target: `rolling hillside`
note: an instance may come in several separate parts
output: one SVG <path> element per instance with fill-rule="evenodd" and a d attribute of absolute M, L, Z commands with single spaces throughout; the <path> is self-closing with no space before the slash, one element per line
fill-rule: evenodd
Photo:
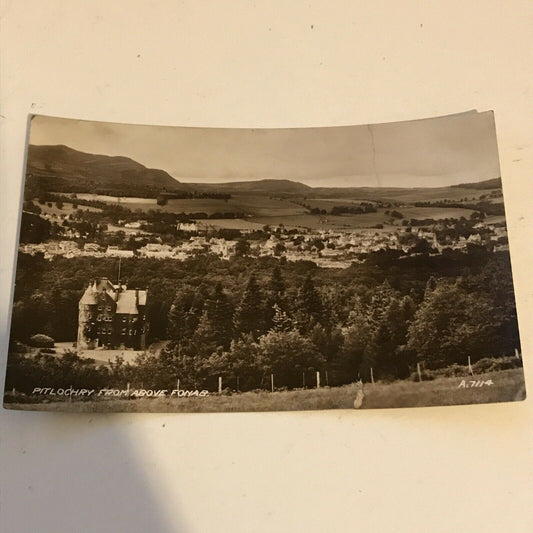
<path fill-rule="evenodd" d="M 277 195 L 283 194 L 294 195 L 305 195 L 311 193 L 314 188 L 299 182 L 286 179 L 263 179 L 254 181 L 245 181 L 218 183 L 189 183 L 193 188 L 199 191 L 216 191 L 232 193 L 247 193 Z"/>
<path fill-rule="evenodd" d="M 143 196 L 152 195 L 160 190 L 175 191 L 189 190 L 189 186 L 181 183 L 162 170 L 147 168 L 143 165 L 127 157 L 98 155 L 81 152 L 63 145 L 47 146 L 30 145 L 28 149 L 27 178 L 27 187 L 41 188 L 48 191 L 73 192 L 83 192 L 120 193 L 124 195 L 133 194 Z"/>
<path fill-rule="evenodd" d="M 119 196 L 129 196 L 147 198 L 156 198 L 160 192 L 185 193 L 194 191 L 202 193 L 228 193 L 234 196 L 281 197 L 288 199 L 304 198 L 313 199 L 334 199 L 340 202 L 350 199 L 404 202 L 438 200 L 458 200 L 464 196 L 494 189 L 501 189 L 501 178 L 453 186 L 406 188 L 382 187 L 311 187 L 300 182 L 287 179 L 267 179 L 218 183 L 182 183 L 163 170 L 149 168 L 127 157 L 98 155 L 81 152 L 63 145 L 29 145 L 26 181 L 27 198 L 39 197 L 42 192 L 85 193 Z"/>

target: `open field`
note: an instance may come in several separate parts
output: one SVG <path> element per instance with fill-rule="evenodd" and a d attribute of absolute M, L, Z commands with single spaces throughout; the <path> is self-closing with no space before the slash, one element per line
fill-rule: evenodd
<path fill-rule="evenodd" d="M 387 225 L 390 216 L 385 214 L 385 209 L 380 208 L 374 213 L 331 215 L 316 215 L 306 214 L 290 215 L 278 218 L 275 212 L 267 216 L 253 216 L 250 220 L 259 224 L 275 226 L 281 223 L 288 228 L 328 229 L 337 230 L 364 228 L 371 228 L 379 224 Z M 409 207 L 399 209 L 406 219 L 420 219 L 431 218 L 437 220 L 447 218 L 469 218 L 473 210 L 469 209 L 438 207 Z M 396 224 L 402 224 L 400 219 Z M 347 201 L 344 205 L 350 205 Z"/>
<path fill-rule="evenodd" d="M 96 200 L 123 205 L 133 210 L 160 210 L 164 212 L 183 213 L 203 212 L 208 215 L 225 212 L 242 213 L 247 218 L 237 219 L 213 219 L 205 223 L 217 228 L 240 229 L 259 229 L 264 225 L 276 226 L 282 224 L 288 228 L 319 230 L 321 229 L 344 230 L 373 227 L 379 224 L 386 224 L 391 216 L 385 214 L 385 208 L 379 208 L 376 213 L 346 214 L 338 216 L 309 214 L 304 207 L 285 199 L 271 197 L 265 194 L 242 193 L 233 195 L 228 201 L 209 198 L 187 199 L 169 199 L 167 204 L 163 206 L 157 205 L 156 200 L 147 198 L 117 197 L 84 193 L 79 193 L 78 198 Z M 398 209 L 407 218 L 431 218 L 435 219 L 469 217 L 473 211 L 468 209 L 441 207 L 423 207 L 405 206 Z M 336 205 L 349 205 L 365 199 L 345 198 L 308 198 L 304 201 L 312 207 L 329 210 Z M 413 196 L 413 199 L 439 199 L 438 190 L 414 189 L 394 189 L 394 200 L 408 201 L 402 197 L 415 191 L 424 191 L 427 195 L 421 197 Z M 443 191 L 462 192 L 464 196 L 465 189 L 444 188 Z M 71 212 L 71 204 L 65 203 L 64 214 Z M 60 213 L 54 205 L 51 211 Z M 114 227 L 108 231 L 117 231 Z M 432 192 L 433 196 L 426 198 Z M 138 229 L 131 232 L 137 233 Z"/>
<path fill-rule="evenodd" d="M 276 226 L 281 223 L 288 229 L 296 228 L 297 229 L 325 230 L 329 229 L 334 230 L 345 230 L 361 228 L 367 228 L 383 222 L 387 218 L 381 213 L 367 213 L 365 214 L 336 216 L 326 215 L 318 215 L 304 214 L 281 217 L 271 216 L 256 216 L 251 218 L 251 221 L 264 225 Z"/>
<path fill-rule="evenodd" d="M 150 233 L 146 231 L 136 228 L 128 228 L 124 226 L 119 226 L 109 223 L 107 226 L 107 233 L 111 233 L 122 232 L 126 235 L 150 235 Z"/>
<path fill-rule="evenodd" d="M 28 403 L 4 403 L 5 408 L 48 411 L 91 412 L 225 412 L 353 409 L 353 404 L 356 394 L 356 388 L 354 384 L 341 387 L 273 392 L 251 392 L 227 395 L 212 394 L 205 397 L 142 399 L 130 400 L 103 399 L 92 401 L 81 401 L 32 404 Z M 473 376 L 442 378 L 418 383 L 410 381 L 399 381 L 388 384 L 379 382 L 374 385 L 365 384 L 362 409 L 379 408 L 440 406 L 520 401 L 525 399 L 525 384 L 522 368 L 518 368 Z M 483 381 L 492 380 L 493 384 L 479 387 L 459 387 L 463 379 L 469 384 L 470 379 Z"/>
<path fill-rule="evenodd" d="M 394 201 L 412 202 L 415 201 L 430 201 L 449 200 L 458 201 L 466 197 L 470 200 L 474 198 L 477 200 L 481 195 L 488 195 L 493 191 L 502 189 L 480 189 L 457 187 L 445 187 L 441 188 L 427 188 L 401 189 L 390 197 Z"/>
<path fill-rule="evenodd" d="M 426 187 L 408 188 L 386 187 L 334 188 L 317 188 L 309 192 L 306 196 L 310 202 L 314 198 L 322 200 L 329 200 L 329 197 L 336 199 L 343 198 L 344 202 L 355 201 L 357 202 L 366 201 L 403 202 L 408 203 L 418 201 L 433 201 L 446 200 L 459 201 L 464 198 L 472 199 L 473 198 L 477 199 L 482 195 L 489 195 L 494 191 L 501 191 L 501 188 L 485 189 L 480 189 L 465 187 L 453 187 Z"/>
<path fill-rule="evenodd" d="M 38 199 L 34 199 L 33 201 L 35 205 L 39 206 L 43 214 L 52 215 L 69 215 L 76 211 L 79 209 L 86 211 L 96 212 L 100 212 L 102 209 L 83 205 L 79 206 L 75 209 L 73 208 L 73 204 L 70 202 L 63 201 L 63 208 L 59 210 L 54 201 L 51 207 L 46 204 L 39 204 Z"/>
<path fill-rule="evenodd" d="M 145 198 L 117 197 L 84 193 L 79 193 L 78 197 L 82 199 L 103 201 L 112 204 L 119 204 L 133 210 L 140 209 L 144 212 L 154 208 L 165 212 L 182 213 L 206 212 L 208 215 L 219 212 L 241 212 L 245 214 L 282 216 L 298 214 L 306 212 L 305 208 L 285 200 L 271 198 L 267 195 L 237 194 L 226 200 L 207 198 L 185 199 L 169 199 L 167 204 L 163 206 L 157 205 L 156 199 Z"/>
<path fill-rule="evenodd" d="M 265 225 L 246 219 L 211 219 L 207 220 L 197 220 L 197 226 L 200 230 L 213 229 L 224 229 L 249 230 L 261 230 Z"/>
<path fill-rule="evenodd" d="M 470 209 L 463 208 L 433 207 L 403 207 L 398 210 L 405 216 L 403 217 L 409 219 L 413 218 L 417 219 L 432 218 L 437 220 L 447 218 L 456 218 L 458 219 L 462 217 L 469 218 L 474 211 Z"/>

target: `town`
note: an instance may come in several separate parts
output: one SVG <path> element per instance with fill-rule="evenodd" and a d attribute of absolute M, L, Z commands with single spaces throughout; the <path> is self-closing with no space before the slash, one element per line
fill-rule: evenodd
<path fill-rule="evenodd" d="M 116 224 L 98 225 L 96 229 L 85 228 L 79 223 L 89 211 L 79 209 L 68 212 L 41 212 L 37 215 L 51 225 L 51 238 L 42 242 L 20 243 L 20 251 L 31 255 L 43 254 L 45 259 L 61 256 L 67 258 L 86 256 L 95 257 L 138 257 L 183 260 L 208 253 L 226 261 L 235 256 L 248 256 L 255 257 L 274 256 L 291 262 L 310 261 L 323 268 L 347 268 L 354 262 L 363 262 L 369 253 L 385 250 L 395 250 L 399 256 L 426 253 L 435 255 L 444 253 L 448 250 L 466 250 L 470 247 L 482 246 L 491 251 L 508 251 L 507 231 L 503 217 L 490 217 L 485 220 L 480 216 L 417 221 L 404 219 L 398 224 L 377 224 L 373 227 L 352 228 L 341 230 L 334 228 L 317 229 L 286 226 L 282 224 L 244 227 L 240 229 L 217 228 L 203 220 L 179 222 L 162 234 L 150 232 L 150 226 L 146 220 L 118 220 Z M 36 212 L 25 212 L 26 216 L 35 216 Z"/>

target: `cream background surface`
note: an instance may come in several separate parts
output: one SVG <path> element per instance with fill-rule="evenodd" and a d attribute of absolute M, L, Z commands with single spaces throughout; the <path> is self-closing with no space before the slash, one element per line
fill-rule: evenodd
<path fill-rule="evenodd" d="M 4 377 L 19 204 L 21 196 L 27 116 L 31 113 L 130 123 L 225 127 L 300 127 L 376 123 L 450 114 L 474 108 L 495 112 L 526 375 L 530 393 L 533 389 L 533 301 L 531 283 L 533 200 L 531 126 L 533 122 L 533 4 L 529 1 L 329 1 L 124 1 L 0 0 L 0 12 L 0 229 L 0 380 Z M 0 528 L 1 532 L 178 531 L 286 531 L 527 532 L 533 524 L 533 403 L 531 399 L 515 404 L 398 410 L 206 415 L 79 415 L 0 411 Z"/>

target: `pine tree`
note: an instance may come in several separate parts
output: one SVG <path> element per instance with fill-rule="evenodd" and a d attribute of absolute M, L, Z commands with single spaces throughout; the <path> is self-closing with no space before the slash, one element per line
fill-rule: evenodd
<path fill-rule="evenodd" d="M 277 331 L 289 331 L 294 329 L 294 323 L 292 319 L 288 316 L 286 312 L 282 310 L 280 306 L 275 303 L 273 307 L 274 315 L 272 321 L 273 323 L 272 330 Z"/>
<path fill-rule="evenodd" d="M 181 340 L 184 336 L 186 325 L 186 314 L 182 304 L 183 303 L 180 297 L 176 296 L 171 306 L 168 316 L 168 324 L 167 333 L 169 338 L 173 340 Z"/>
<path fill-rule="evenodd" d="M 372 326 L 376 329 L 378 328 L 391 303 L 395 296 L 395 292 L 391 287 L 387 279 L 379 286 L 374 289 L 371 297 L 369 309 L 369 319 Z"/>
<path fill-rule="evenodd" d="M 278 298 L 276 299 L 281 299 L 284 293 L 285 289 L 285 284 L 281 274 L 281 270 L 279 266 L 275 266 L 275 268 L 273 269 L 269 284 L 269 289 L 272 294 Z"/>
<path fill-rule="evenodd" d="M 197 328 L 191 339 L 190 348 L 193 356 L 207 357 L 216 350 L 217 346 L 216 339 L 216 334 L 209 319 L 207 311 L 204 311 Z"/>
<path fill-rule="evenodd" d="M 323 317 L 322 316 L 323 307 L 320 295 L 316 290 L 312 279 L 309 274 L 305 279 L 299 293 L 297 304 L 297 311 L 302 330 L 306 331 L 313 327 L 316 322 L 320 322 Z"/>
<path fill-rule="evenodd" d="M 222 346 L 227 349 L 231 341 L 233 330 L 233 323 L 232 319 L 233 313 L 233 308 L 222 288 L 221 284 L 217 283 L 214 293 L 211 298 L 207 300 L 206 305 L 207 316 L 211 324 L 211 327 L 214 333 L 214 339 L 217 344 Z"/>
<path fill-rule="evenodd" d="M 251 274 L 243 295 L 241 300 L 235 312 L 233 321 L 235 330 L 240 333 L 251 333 L 257 339 L 264 331 L 264 321 L 262 300 L 262 295 L 254 274 Z"/>
<path fill-rule="evenodd" d="M 275 305 L 282 309 L 286 309 L 285 298 L 285 284 L 282 277 L 280 268 L 276 265 L 272 272 L 268 285 L 268 291 L 264 310 L 265 328 L 267 330 L 274 328 Z"/>
<path fill-rule="evenodd" d="M 167 333 L 169 338 L 173 340 L 182 340 L 190 337 L 194 332 L 200 318 L 203 307 L 203 300 L 200 295 L 187 288 L 177 291 L 168 313 L 168 322 Z"/>

